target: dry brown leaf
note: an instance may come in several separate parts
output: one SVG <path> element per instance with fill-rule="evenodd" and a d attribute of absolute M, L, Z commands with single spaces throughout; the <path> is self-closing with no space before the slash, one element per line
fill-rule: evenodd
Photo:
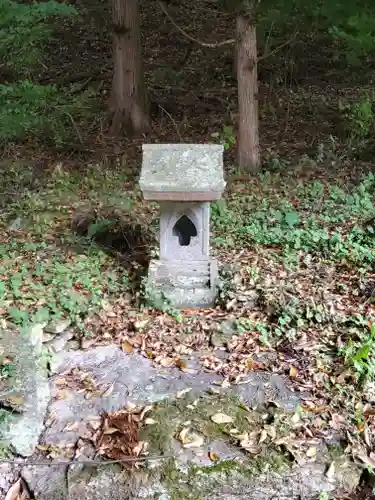
<path fill-rule="evenodd" d="M 122 344 L 121 346 L 123 351 L 126 353 L 131 353 L 133 350 L 133 346 L 129 341 L 125 340 Z"/>
<path fill-rule="evenodd" d="M 184 448 L 188 448 L 188 449 L 192 448 L 196 448 L 200 447 L 204 444 L 204 440 L 203 437 L 197 434 L 192 433 L 189 437 L 189 441 L 184 444 Z"/>
<path fill-rule="evenodd" d="M 136 410 L 137 409 L 137 405 L 131 402 L 127 402 L 127 405 L 126 403 L 125 407 L 128 412 L 132 412 Z"/>
<path fill-rule="evenodd" d="M 297 370 L 294 366 L 290 366 L 289 375 L 292 378 L 296 378 L 297 376 Z"/>
<path fill-rule="evenodd" d="M 159 362 L 159 364 L 163 367 L 169 367 L 173 365 L 174 363 L 174 359 L 169 357 L 163 357 Z"/>
<path fill-rule="evenodd" d="M 180 368 L 182 372 L 192 374 L 196 374 L 197 372 L 197 370 L 187 367 L 184 367 Z"/>
<path fill-rule="evenodd" d="M 300 416 L 298 412 L 295 412 L 291 418 L 292 423 L 295 424 L 299 423 L 300 421 Z"/>
<path fill-rule="evenodd" d="M 212 416 L 211 415 L 211 419 L 214 423 L 218 424 L 222 424 L 233 423 L 233 419 L 231 416 L 221 413 L 217 413 Z"/>
<path fill-rule="evenodd" d="M 184 443 L 188 434 L 189 430 L 189 428 L 185 428 L 181 430 L 178 436 L 178 437 L 182 444 L 183 443 Z"/>
<path fill-rule="evenodd" d="M 177 359 L 175 359 L 174 362 L 175 366 L 176 366 L 182 370 L 182 369 L 187 367 L 186 361 L 179 358 Z"/>
<path fill-rule="evenodd" d="M 12 485 L 10 489 L 9 489 L 5 498 L 5 500 L 18 500 L 21 492 L 21 479 L 18 479 L 18 481 Z"/>
<path fill-rule="evenodd" d="M 373 468 L 375 468 L 375 456 L 371 456 L 372 455 L 371 453 L 369 457 L 365 451 L 361 450 L 361 451 L 355 453 L 357 457 L 361 460 L 367 465 Z"/>
<path fill-rule="evenodd" d="M 103 435 L 109 435 L 113 434 L 120 431 L 118 430 L 120 429 L 113 427 L 108 427 L 103 430 Z"/>
<path fill-rule="evenodd" d="M 259 440 L 259 444 L 263 443 L 267 439 L 268 435 L 267 431 L 264 428 L 261 432 L 261 434 Z"/>
<path fill-rule="evenodd" d="M 149 321 L 149 319 L 145 319 L 143 320 L 139 320 L 134 323 L 134 326 L 136 330 L 141 330 L 145 328 Z"/>
<path fill-rule="evenodd" d="M 20 396 L 8 396 L 6 399 L 6 401 L 12 405 L 20 406 L 24 404 L 24 398 Z"/>
<path fill-rule="evenodd" d="M 44 452 L 50 451 L 51 446 L 46 444 L 42 445 L 44 444 L 40 444 L 36 447 L 41 451 L 45 451 Z"/>
<path fill-rule="evenodd" d="M 311 447 L 307 450 L 306 455 L 307 457 L 311 458 L 315 457 L 317 452 L 317 448 L 314 446 Z"/>
<path fill-rule="evenodd" d="M 146 418 L 144 421 L 145 425 L 153 425 L 157 423 L 157 421 L 151 418 Z"/>
<path fill-rule="evenodd" d="M 64 386 L 68 384 L 68 382 L 66 378 L 59 378 L 54 381 L 54 383 L 55 385 L 60 386 Z"/>
<path fill-rule="evenodd" d="M 83 349 L 87 349 L 91 347 L 91 346 L 95 344 L 96 340 L 95 338 L 86 338 L 88 337 L 81 339 L 81 348 Z"/>
<path fill-rule="evenodd" d="M 91 420 L 93 421 L 89 421 L 89 425 L 91 426 L 93 430 L 98 430 L 100 428 L 101 424 L 101 422 L 97 420 Z"/>
<path fill-rule="evenodd" d="M 216 462 L 218 461 L 220 457 L 219 456 L 217 453 L 210 451 L 209 450 L 208 456 L 211 461 Z"/>
<path fill-rule="evenodd" d="M 182 444 L 184 448 L 191 448 L 200 447 L 204 444 L 204 440 L 203 437 L 195 433 L 191 433 L 189 428 L 184 428 L 179 434 L 179 439 Z"/>
<path fill-rule="evenodd" d="M 77 430 L 79 426 L 79 422 L 76 421 L 76 422 L 71 423 L 66 426 L 63 430 L 64 432 L 68 432 L 72 431 Z"/>
<path fill-rule="evenodd" d="M 141 441 L 133 448 L 133 454 L 138 457 L 143 450 L 145 445 L 145 442 Z"/>
<path fill-rule="evenodd" d="M 326 472 L 326 476 L 330 479 L 333 479 L 335 475 L 335 464 L 336 463 L 332 462 Z"/>
<path fill-rule="evenodd" d="M 269 425 L 265 425 L 264 428 L 267 432 L 268 435 L 271 439 L 273 441 L 275 440 L 277 435 L 276 428 L 273 426 Z"/>
<path fill-rule="evenodd" d="M 140 421 L 143 421 L 146 414 L 150 412 L 153 408 L 153 406 L 151 405 L 146 405 L 142 410 L 139 416 L 140 418 L 139 422 Z"/>

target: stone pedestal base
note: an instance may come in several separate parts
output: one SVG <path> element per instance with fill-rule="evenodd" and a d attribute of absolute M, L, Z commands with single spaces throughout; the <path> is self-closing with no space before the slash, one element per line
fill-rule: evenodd
<path fill-rule="evenodd" d="M 166 260 L 151 260 L 149 267 L 148 280 L 150 285 L 160 292 L 169 300 L 174 307 L 181 308 L 197 308 L 212 307 L 215 303 L 218 274 L 217 260 L 212 259 L 196 261 Z"/>

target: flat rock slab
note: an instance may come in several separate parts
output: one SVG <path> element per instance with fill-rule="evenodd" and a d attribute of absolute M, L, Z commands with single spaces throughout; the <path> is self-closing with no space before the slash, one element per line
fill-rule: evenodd
<path fill-rule="evenodd" d="M 0 434 L 6 443 L 10 444 L 19 455 L 28 456 L 33 454 L 43 428 L 43 424 L 48 404 L 50 400 L 50 391 L 45 366 L 44 353 L 42 343 L 43 330 L 41 325 L 36 325 L 29 329 L 21 331 L 15 328 L 4 329 L 0 330 L 0 349 L 3 357 L 9 358 L 14 364 L 14 370 L 10 371 L 10 376 L 2 381 L 0 388 L 0 403 L 5 407 L 13 410 L 9 424 L 4 424 L 0 430 Z"/>
<path fill-rule="evenodd" d="M 148 463 L 146 468 L 134 473 L 131 478 L 117 466 L 107 465 L 93 468 L 82 464 L 77 465 L 42 468 L 38 467 L 25 467 L 22 473 L 38 500 L 131 500 L 211 499 L 298 500 L 315 500 L 321 491 L 336 492 L 341 488 L 342 482 L 338 474 L 332 479 L 326 477 L 326 463 L 314 463 L 301 466 L 288 466 L 282 471 L 262 470 L 251 476 L 239 469 L 223 472 L 209 460 L 209 451 L 220 458 L 219 463 L 237 461 L 247 464 L 253 459 L 237 447 L 221 438 L 206 438 L 201 450 L 184 449 L 174 437 L 173 425 L 166 424 L 173 443 L 171 454 L 173 458 L 169 465 L 165 460 Z M 51 380 L 53 399 L 49 407 L 43 443 L 53 446 L 74 446 L 79 439 L 89 442 L 91 431 L 86 425 L 99 417 L 103 411 L 117 411 L 130 402 L 140 405 L 175 400 L 178 391 L 189 388 L 194 400 L 194 393 L 201 396 L 210 388 L 235 395 L 252 407 L 260 407 L 271 400 L 287 411 L 294 411 L 298 402 L 297 396 L 287 388 L 283 379 L 277 375 L 264 373 L 253 373 L 243 384 L 226 388 L 220 386 L 222 380 L 219 376 L 199 370 L 199 359 L 191 360 L 188 365 L 196 368 L 195 373 L 186 373 L 176 368 L 165 369 L 154 365 L 152 361 L 136 353 L 127 354 L 115 345 L 97 347 L 86 351 L 62 352 L 55 355 L 52 364 L 53 376 Z M 90 392 L 64 383 L 72 373 L 88 375 L 93 382 L 94 389 Z M 357 485 L 361 471 L 347 469 L 343 475 L 346 479 L 345 489 L 351 473 L 352 485 Z M 95 449 L 89 447 L 83 454 L 81 449 L 79 460 L 95 458 Z M 172 480 L 166 481 L 163 469 L 166 465 L 174 470 Z M 191 465 L 199 472 L 196 477 L 191 477 Z"/>
<path fill-rule="evenodd" d="M 261 406 L 270 400 L 289 411 L 293 411 L 299 402 L 298 397 L 286 387 L 282 378 L 277 375 L 258 373 L 251 374 L 246 383 L 225 389 L 220 388 L 221 376 L 197 370 L 192 373 L 187 373 L 175 368 L 161 368 L 153 365 L 152 361 L 136 353 L 125 354 L 118 346 L 111 345 L 94 348 L 86 351 L 64 352 L 56 354 L 50 367 L 55 374 L 52 380 L 53 393 L 54 397 L 49 409 L 48 422 L 52 423 L 46 430 L 44 438 L 46 444 L 56 445 L 63 442 L 69 445 L 86 433 L 85 426 L 104 412 L 115 412 L 130 403 L 141 405 L 156 403 L 175 396 L 179 391 L 189 388 L 192 392 L 201 393 L 211 387 L 217 390 L 228 390 L 237 395 L 247 404 L 254 407 Z M 91 395 L 85 392 L 63 387 L 61 375 L 77 369 L 90 376 L 98 390 Z M 65 428 L 74 424 L 74 429 L 67 432 Z"/>

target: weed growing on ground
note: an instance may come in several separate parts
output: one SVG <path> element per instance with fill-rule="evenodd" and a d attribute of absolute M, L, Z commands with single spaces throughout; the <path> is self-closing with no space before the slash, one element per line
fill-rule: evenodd
<path fill-rule="evenodd" d="M 367 330 L 363 333 L 357 329 L 352 331 L 352 336 L 344 347 L 339 351 L 344 357 L 346 365 L 354 369 L 358 383 L 363 383 L 370 379 L 374 379 L 375 371 L 375 324 L 371 324 Z"/>
<path fill-rule="evenodd" d="M 0 247 L 0 308 L 4 317 L 17 325 L 24 326 L 32 323 L 49 321 L 62 316 L 67 317 L 82 330 L 84 318 L 100 309 L 105 301 L 112 296 L 122 294 L 130 288 L 129 272 L 89 238 L 78 237 L 72 233 L 70 226 L 72 209 L 88 200 L 91 206 L 102 206 L 120 196 L 119 190 L 123 184 L 122 175 L 103 173 L 94 168 L 88 170 L 85 176 L 74 174 L 68 176 L 63 173 L 49 177 L 48 184 L 38 192 L 28 189 L 20 193 L 20 198 L 7 205 L 2 214 L 0 223 L 5 230 L 15 217 L 20 220 L 21 230 L 4 232 Z M 28 170 L 21 166 L 12 166 L 15 171 L 25 171 L 25 176 L 29 177 Z M 129 196 L 122 195 L 122 200 L 129 200 Z M 5 183 L 11 180 L 6 176 Z M 92 226 L 91 231 L 95 232 L 96 228 Z M 118 210 L 124 209 L 120 204 Z"/>
<path fill-rule="evenodd" d="M 331 261 L 340 261 L 344 260 L 360 265 L 367 265 L 374 261 L 373 239 L 375 232 L 374 224 L 368 222 L 375 218 L 375 176 L 371 174 L 349 192 L 335 185 L 327 190 L 321 183 L 315 181 L 310 184 L 297 187 L 291 199 L 270 199 L 260 195 L 234 195 L 224 204 L 213 206 L 213 220 L 215 231 L 215 241 L 218 245 L 241 246 L 259 245 L 269 247 L 278 247 L 282 249 L 285 259 L 298 264 L 300 253 L 309 253 Z"/>

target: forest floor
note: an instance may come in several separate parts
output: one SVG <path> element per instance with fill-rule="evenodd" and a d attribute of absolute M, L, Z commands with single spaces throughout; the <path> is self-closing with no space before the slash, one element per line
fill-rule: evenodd
<path fill-rule="evenodd" d="M 263 61 L 260 67 L 261 141 L 264 167 L 258 176 L 238 175 L 234 165 L 234 146 L 225 153 L 227 186 L 223 202 L 212 204 L 213 251 L 222 265 L 223 286 L 215 309 L 177 312 L 167 306 L 153 307 L 142 295 L 140 286 L 157 226 L 156 207 L 143 201 L 135 180 L 140 168 L 140 145 L 145 142 L 230 142 L 235 137 L 236 91 L 232 48 L 211 50 L 191 43 L 176 31 L 155 2 L 144 8 L 142 26 L 147 83 L 152 103 L 153 129 L 146 137 L 136 140 L 107 138 L 103 111 L 110 86 L 112 63 L 108 13 L 102 4 L 75 2 L 83 14 L 82 20 L 66 22 L 55 32 L 44 67 L 36 77 L 41 81 L 73 86 L 71 92 L 91 90 L 100 107 L 90 123 L 78 124 L 77 148 L 56 152 L 37 143 L 24 146 L 8 145 L 1 164 L 0 309 L 3 318 L 17 324 L 45 321 L 63 313 L 77 328 L 77 336 L 83 347 L 116 342 L 128 351 L 137 351 L 161 366 L 190 370 L 185 358 L 198 351 L 205 370 L 219 374 L 229 384 L 237 384 L 251 371 L 262 370 L 287 376 L 293 390 L 304 395 L 299 423 L 291 432 L 291 440 L 307 436 L 329 440 L 339 432 L 346 453 L 372 472 L 375 467 L 375 320 L 374 297 L 375 173 L 370 144 L 356 149 L 348 146 L 347 123 L 339 112 L 339 100 L 352 103 L 369 87 L 353 77 L 342 62 L 332 65 L 333 48 L 328 45 L 313 51 L 311 42 L 301 40 Z M 212 43 L 229 37 L 234 27 L 228 15 L 201 6 L 192 11 L 187 2 L 169 8 L 177 23 L 195 37 Z M 229 329 L 224 337 L 216 334 L 218 324 L 226 323 Z M 355 498 L 373 498 L 372 492 L 360 491 Z M 212 352 L 218 348 L 227 354 L 219 358 Z M 4 364 L 0 376 L 7 376 Z M 81 224 L 81 235 L 74 231 Z"/>

